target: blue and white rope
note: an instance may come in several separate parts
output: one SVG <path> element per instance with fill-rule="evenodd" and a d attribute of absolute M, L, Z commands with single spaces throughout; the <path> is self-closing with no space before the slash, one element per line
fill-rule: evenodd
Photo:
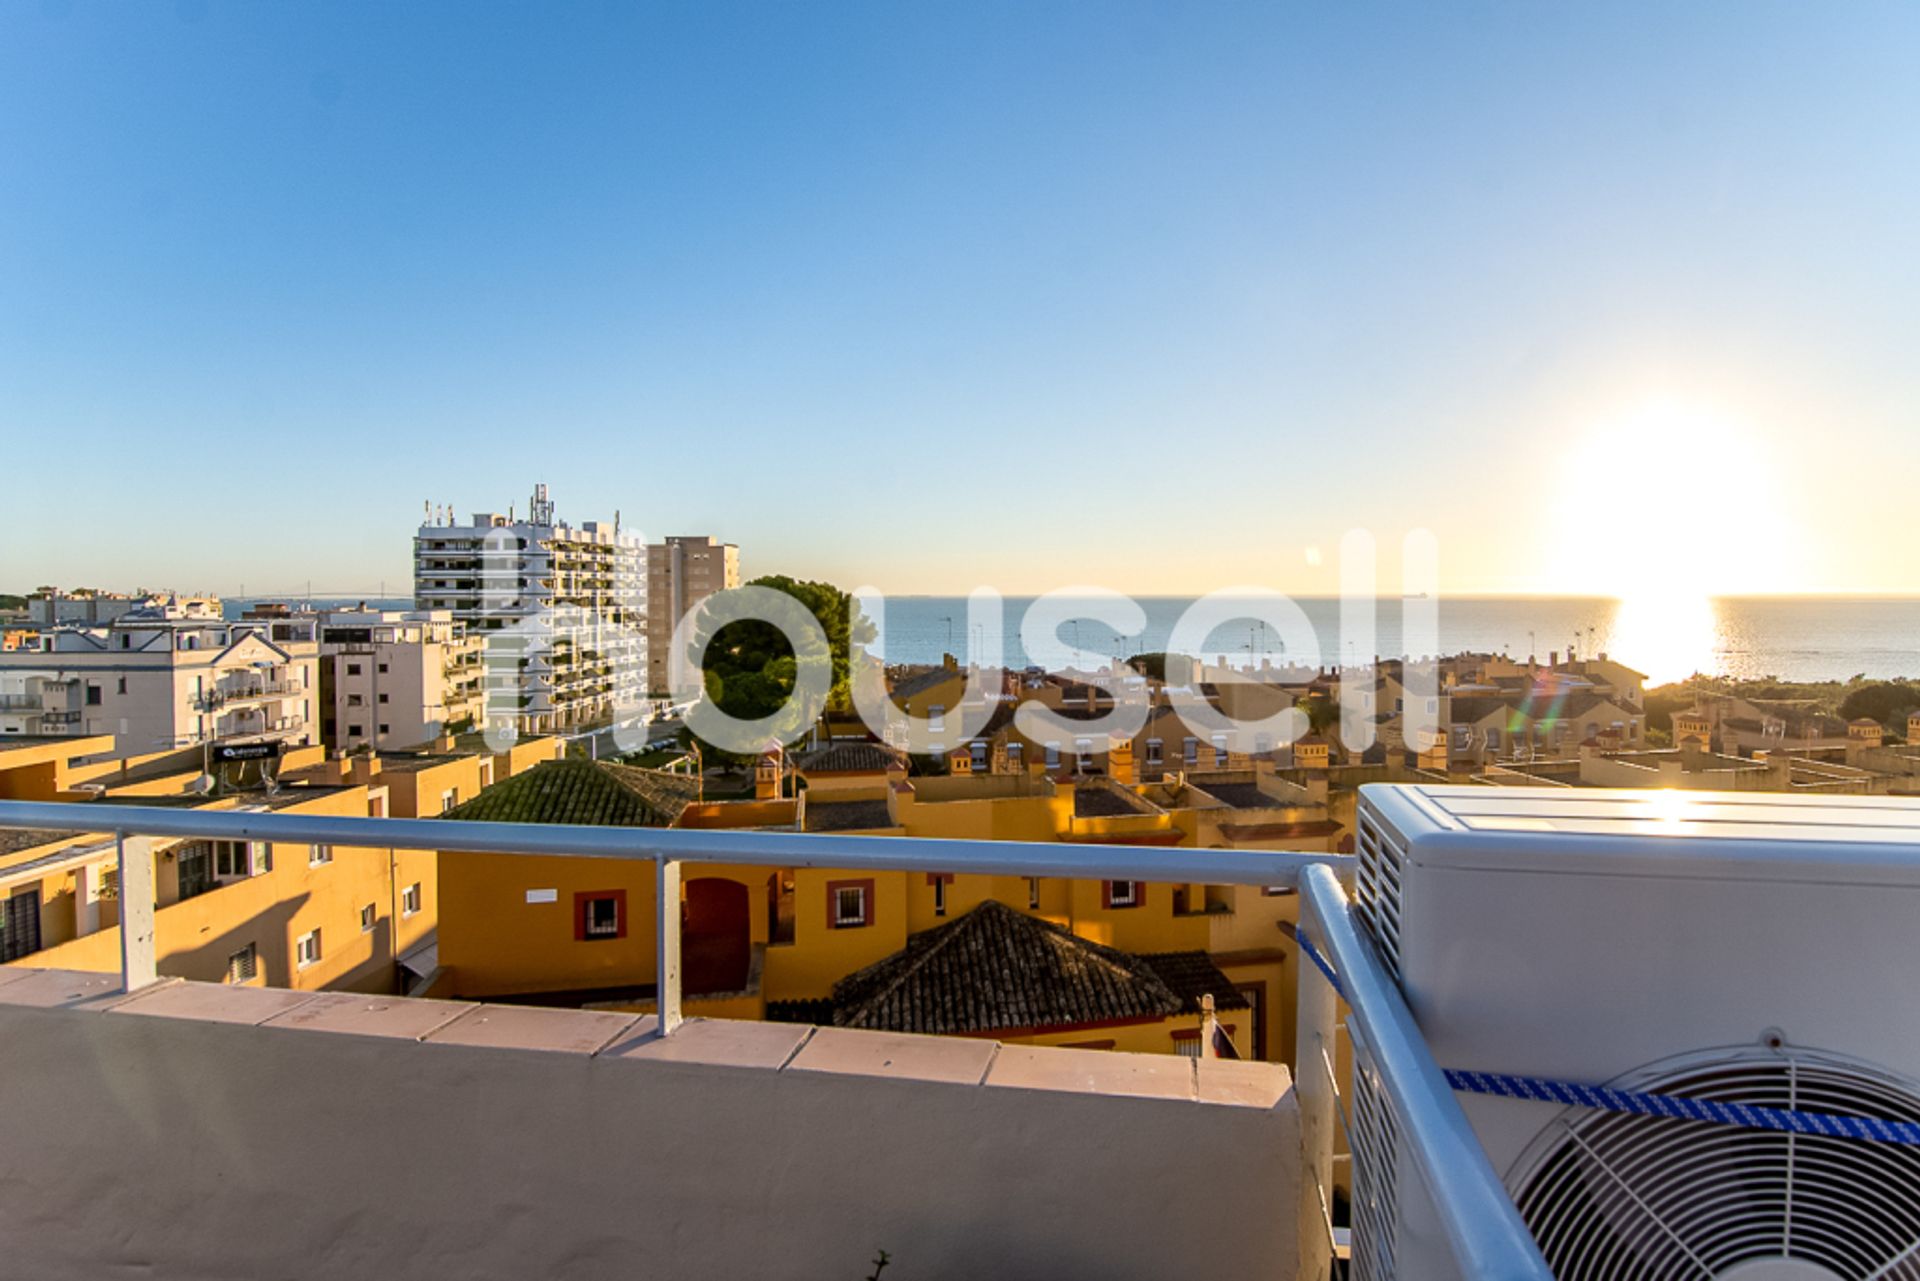
<path fill-rule="evenodd" d="M 1453 1089 L 1467 1093 L 1553 1103 L 1619 1113 L 1699 1121 L 1780 1132 L 1914 1145 L 1920 1145 L 1920 1123 L 1762 1107 L 1700 1098 L 1585 1085 L 1543 1078 L 1463 1070 L 1445 1070 L 1444 1075 Z M 1337 974 L 1303 933 L 1295 935 L 1302 952 L 1344 998 L 1345 994 Z"/>
<path fill-rule="evenodd" d="M 1763 1130 L 1914 1145 L 1920 1145 L 1920 1123 L 1772 1108 L 1709 1099 L 1590 1086 L 1542 1078 L 1448 1069 L 1444 1074 L 1453 1089 L 1477 1094 L 1564 1104 L 1620 1113 L 1701 1121 Z"/>

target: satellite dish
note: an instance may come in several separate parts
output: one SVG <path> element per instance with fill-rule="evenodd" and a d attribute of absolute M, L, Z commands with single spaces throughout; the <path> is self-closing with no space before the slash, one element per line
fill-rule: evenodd
<path fill-rule="evenodd" d="M 198 795 L 208 795 L 215 789 L 216 781 L 212 775 L 203 773 L 188 785 L 188 791 Z"/>

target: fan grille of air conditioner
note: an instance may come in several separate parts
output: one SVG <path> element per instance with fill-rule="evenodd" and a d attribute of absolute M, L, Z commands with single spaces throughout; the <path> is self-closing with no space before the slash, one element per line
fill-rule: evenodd
<path fill-rule="evenodd" d="M 1920 1148 L 1896 1144 L 1755 1130 L 1712 1123 L 1574 1110 L 1561 1117 L 1538 1141 L 1516 1202 L 1559 1281 L 1639 1281 L 1719 1277 L 1735 1266 L 1760 1260 L 1795 1260 L 1855 1281 L 1920 1281 Z M 1767 1055 L 1695 1066 L 1632 1083 L 1634 1088 L 1780 1109 L 1920 1122 L 1920 1098 L 1900 1083 L 1864 1067 L 1833 1059 Z"/>
<path fill-rule="evenodd" d="M 1355 911 L 1397 983 L 1401 978 L 1400 953 L 1401 892 L 1406 853 L 1404 839 L 1363 806 L 1358 815 L 1356 846 L 1358 862 L 1355 885 Z"/>
<path fill-rule="evenodd" d="M 1355 1039 L 1350 1140 L 1352 1154 L 1351 1240 L 1353 1244 L 1350 1271 L 1351 1281 L 1389 1281 L 1396 1276 L 1395 1255 L 1397 1228 L 1396 1173 L 1399 1131 L 1367 1048 L 1356 1035 Z"/>

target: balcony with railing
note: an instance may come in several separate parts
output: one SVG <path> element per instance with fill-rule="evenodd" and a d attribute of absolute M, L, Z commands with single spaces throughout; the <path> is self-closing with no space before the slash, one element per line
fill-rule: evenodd
<path fill-rule="evenodd" d="M 0 801 L 0 829 L 102 833 L 117 843 L 121 973 L 111 975 L 0 967 L 0 1066 L 17 1105 L 0 1112 L 0 1218 L 21 1275 L 94 1275 L 133 1268 L 165 1275 L 624 1275 L 861 1276 L 887 1250 L 906 1276 L 1278 1277 L 1323 1281 L 1346 1248 L 1333 1217 L 1336 999 L 1318 973 L 1302 966 L 1297 1081 L 1280 1065 L 683 1017 L 679 912 L 656 910 L 657 997 L 651 1015 L 294 991 L 160 979 L 155 959 L 152 839 L 160 837 L 421 849 L 447 844 L 444 822 Z M 1342 882 L 1351 862 L 1337 855 L 465 822 L 458 843 L 470 852 L 651 862 L 659 906 L 678 898 L 684 871 L 712 863 L 1297 887 L 1303 930 L 1338 969 L 1375 1086 L 1435 1201 L 1453 1268 L 1466 1277 L 1546 1279 L 1547 1271 L 1381 961 L 1356 927 Z"/>
<path fill-rule="evenodd" d="M 306 688 L 293 679 L 227 681 L 203 694 L 195 704 L 201 710 L 215 710 L 221 707 L 287 698 L 306 692 Z"/>

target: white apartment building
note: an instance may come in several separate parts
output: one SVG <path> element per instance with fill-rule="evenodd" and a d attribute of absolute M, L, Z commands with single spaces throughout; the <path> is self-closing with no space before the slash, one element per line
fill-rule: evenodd
<path fill-rule="evenodd" d="M 482 712 L 482 641 L 446 610 L 416 611 L 353 610 L 328 612 L 319 622 L 322 740 L 330 749 L 372 747 L 382 751 L 412 747 L 437 739 L 442 733 L 476 727 Z"/>
<path fill-rule="evenodd" d="M 196 744 L 275 741 L 289 747 L 319 742 L 316 623 L 310 616 L 230 622 L 207 618 L 175 602 L 129 611 L 102 627 L 64 627 L 42 633 L 33 647 L 0 653 L 0 736 L 71 736 L 113 734 L 120 755 L 141 755 Z"/>
<path fill-rule="evenodd" d="M 645 545 L 639 537 L 621 532 L 619 519 L 572 526 L 559 521 L 545 485 L 536 485 L 527 518 L 479 512 L 466 524 L 456 524 L 449 510 L 431 511 L 415 537 L 415 605 L 422 610 L 445 610 L 483 643 L 484 721 L 513 724 L 521 733 L 545 733 L 637 715 L 645 700 L 647 675 L 646 580 Z"/>
<path fill-rule="evenodd" d="M 28 622 L 37 627 L 76 626 L 106 626 L 133 611 L 158 608 L 182 618 L 218 621 L 223 617 L 221 599 L 216 596 L 193 597 L 167 593 L 115 593 L 82 588 L 64 592 L 56 587 L 40 587 L 28 598 Z"/>
<path fill-rule="evenodd" d="M 648 668 L 648 691 L 657 696 L 667 695 L 670 643 L 674 631 L 685 614 L 714 592 L 740 586 L 739 549 L 735 544 L 723 544 L 708 536 L 673 536 L 647 547 L 648 602 L 647 625 L 649 663 Z"/>

